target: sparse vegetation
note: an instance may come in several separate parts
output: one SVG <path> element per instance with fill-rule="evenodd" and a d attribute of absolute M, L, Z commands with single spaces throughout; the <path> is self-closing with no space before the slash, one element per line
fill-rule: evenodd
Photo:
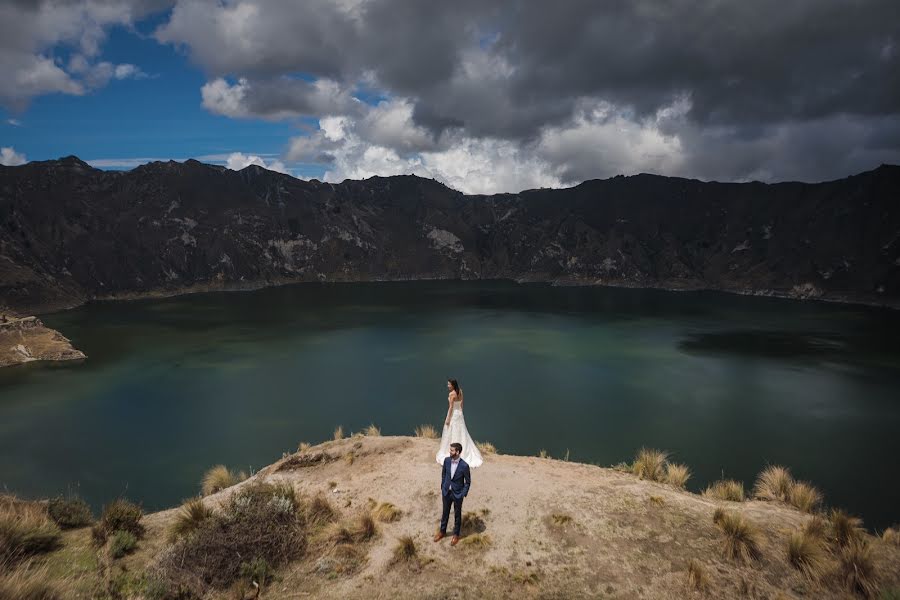
<path fill-rule="evenodd" d="M 765 468 L 759 475 L 754 486 L 754 494 L 755 498 L 765 500 L 786 502 L 789 498 L 791 490 L 794 484 L 793 478 L 789 470 L 781 466 L 773 465 Z"/>
<path fill-rule="evenodd" d="M 829 514 L 830 536 L 833 542 L 839 547 L 843 547 L 855 540 L 859 539 L 864 531 L 861 519 L 850 515 L 841 509 L 832 509 Z"/>
<path fill-rule="evenodd" d="M 344 437 L 344 432 L 343 427 L 340 425 L 335 428 L 335 429 L 333 433 L 333 440 L 337 441 L 343 439 Z"/>
<path fill-rule="evenodd" d="M 439 435 L 437 431 L 433 426 L 429 424 L 420 425 L 415 428 L 415 436 L 421 438 L 433 439 L 437 439 Z"/>
<path fill-rule="evenodd" d="M 573 522 L 573 518 L 569 515 L 564 513 L 552 513 L 550 516 L 551 523 L 556 526 L 563 527 Z"/>
<path fill-rule="evenodd" d="M 743 483 L 733 480 L 719 480 L 707 487 L 703 494 L 704 496 L 721 500 L 740 502 L 744 501 L 744 488 Z"/>
<path fill-rule="evenodd" d="M 169 535 L 170 541 L 174 541 L 178 538 L 189 534 L 200 528 L 207 519 L 213 517 L 214 513 L 212 509 L 204 504 L 203 500 L 199 498 L 194 498 L 185 502 L 179 510 L 175 518 L 169 531 Z"/>
<path fill-rule="evenodd" d="M 301 453 L 305 452 L 311 448 L 312 444 L 309 443 L 304 441 L 305 442 L 300 442 L 297 449 L 297 452 Z"/>
<path fill-rule="evenodd" d="M 375 520 L 383 522 L 393 522 L 399 520 L 402 515 L 402 511 L 393 504 L 385 502 L 377 505 L 372 511 L 372 515 Z"/>
<path fill-rule="evenodd" d="M 90 525 L 93 521 L 93 514 L 88 504 L 82 499 L 76 496 L 59 497 L 49 500 L 47 507 L 48 515 L 63 529 L 71 529 L 83 527 Z"/>
<path fill-rule="evenodd" d="M 804 529 L 792 533 L 789 537 L 787 547 L 788 562 L 812 581 L 819 579 L 823 572 L 825 561 L 825 552 L 821 537 Z"/>
<path fill-rule="evenodd" d="M 699 592 L 704 593 L 709 589 L 709 580 L 705 569 L 699 561 L 695 559 L 691 559 L 688 565 L 687 578 L 688 576 L 688 588 Z"/>
<path fill-rule="evenodd" d="M 756 530 L 745 518 L 735 511 L 723 511 L 717 510 L 714 516 L 714 522 L 722 531 L 725 535 L 723 549 L 726 557 L 739 562 L 747 562 L 755 560 L 760 556 Z"/>
<path fill-rule="evenodd" d="M 665 474 L 665 466 L 668 456 L 667 452 L 649 448 L 642 447 L 639 451 L 632 465 L 632 472 L 640 478 L 655 481 L 663 481 Z"/>
<path fill-rule="evenodd" d="M 854 538 L 842 547 L 838 557 L 838 577 L 847 590 L 861 595 L 868 598 L 874 596 L 878 587 L 874 561 L 871 554 L 871 549 L 867 541 L 861 538 Z"/>
<path fill-rule="evenodd" d="M 545 449 L 541 449 L 538 456 L 543 459 L 545 459 L 549 457 L 548 451 Z"/>
<path fill-rule="evenodd" d="M 461 537 L 460 544 L 466 547 L 477 549 L 487 549 L 491 544 L 491 538 L 486 534 L 476 533 L 462 538 Z"/>
<path fill-rule="evenodd" d="M 374 424 L 370 424 L 364 431 L 365 436 L 372 437 L 381 437 L 381 430 Z"/>
<path fill-rule="evenodd" d="M 810 513 L 814 512 L 822 502 L 823 497 L 819 490 L 810 484 L 805 482 L 794 482 L 789 491 L 788 496 L 788 503 L 803 512 Z"/>
<path fill-rule="evenodd" d="M 0 559 L 0 600 L 64 600 L 70 596 L 63 592 L 63 586 L 69 582 L 52 581 L 46 568 L 23 568 L 9 569 Z"/>
<path fill-rule="evenodd" d="M 675 487 L 683 489 L 690 478 L 691 474 L 690 470 L 686 465 L 680 464 L 666 463 L 665 468 L 665 482 Z"/>
<path fill-rule="evenodd" d="M 245 474 L 243 478 L 239 475 L 235 474 L 223 465 L 216 465 L 207 471 L 204 475 L 202 481 L 202 495 L 207 496 L 228 488 L 247 478 Z"/>
<path fill-rule="evenodd" d="M 133 533 L 122 530 L 113 532 L 109 544 L 109 554 L 114 559 L 118 559 L 134 551 L 137 546 L 137 538 Z"/>

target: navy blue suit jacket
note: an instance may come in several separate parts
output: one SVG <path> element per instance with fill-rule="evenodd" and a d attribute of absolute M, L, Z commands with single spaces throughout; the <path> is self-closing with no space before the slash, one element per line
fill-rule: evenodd
<path fill-rule="evenodd" d="M 466 496 L 469 490 L 471 483 L 471 477 L 469 465 L 461 458 L 460 458 L 454 475 L 451 480 L 451 457 L 446 457 L 442 467 L 442 482 L 441 486 L 442 496 L 452 495 L 453 498 L 460 499 Z"/>

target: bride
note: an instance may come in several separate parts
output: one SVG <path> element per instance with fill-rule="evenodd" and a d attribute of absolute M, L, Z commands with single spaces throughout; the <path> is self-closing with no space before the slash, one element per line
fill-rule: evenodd
<path fill-rule="evenodd" d="M 443 429 L 440 446 L 436 456 L 437 463 L 443 465 L 444 459 L 449 456 L 450 444 L 456 442 L 461 444 L 463 448 L 461 458 L 472 468 L 479 467 L 483 462 L 481 454 L 472 439 L 467 430 L 463 414 L 463 394 L 456 379 L 449 379 L 447 385 L 449 406 Z"/>

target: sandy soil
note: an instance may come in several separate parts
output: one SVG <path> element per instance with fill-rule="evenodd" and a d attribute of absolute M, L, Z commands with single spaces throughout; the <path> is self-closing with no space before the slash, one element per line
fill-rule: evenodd
<path fill-rule="evenodd" d="M 365 558 L 356 573 L 335 573 L 326 567 L 333 545 L 313 542 L 306 558 L 286 568 L 261 598 L 674 598 L 687 596 L 725 598 L 847 598 L 833 583 L 810 583 L 788 564 L 786 553 L 787 537 L 811 517 L 782 504 L 757 501 L 738 503 L 712 500 L 659 483 L 640 480 L 633 475 L 591 465 L 534 457 L 488 455 L 483 466 L 473 471 L 472 487 L 462 510 L 481 515 L 487 544 L 449 545 L 449 537 L 436 544 L 432 540 L 440 518 L 440 468 L 434 458 L 438 441 L 411 437 L 358 437 L 320 444 L 301 454 L 291 455 L 260 471 L 250 480 L 206 498 L 213 507 L 222 503 L 236 490 L 252 481 L 289 482 L 303 495 L 326 495 L 347 523 L 370 506 L 370 500 L 393 503 L 404 512 L 397 522 L 379 524 L 379 535 L 360 546 Z M 713 523 L 713 513 L 719 505 L 742 512 L 760 531 L 762 557 L 757 563 L 740 565 L 722 556 L 722 535 Z M 145 516 L 149 534 L 138 554 L 129 559 L 135 567 L 151 562 L 176 511 L 170 510 Z M 883 587 L 900 585 L 900 548 L 870 536 Z M 414 538 L 420 560 L 411 564 L 391 564 L 393 548 L 404 534 Z M 687 570 L 691 558 L 700 562 L 710 581 L 706 594 L 689 589 Z"/>

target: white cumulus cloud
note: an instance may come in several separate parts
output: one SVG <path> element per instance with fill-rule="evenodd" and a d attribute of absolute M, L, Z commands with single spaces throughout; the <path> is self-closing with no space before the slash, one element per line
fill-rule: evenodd
<path fill-rule="evenodd" d="M 262 157 L 255 155 L 246 155 L 239 152 L 229 154 L 226 160 L 226 167 L 232 170 L 240 170 L 251 165 L 256 165 L 269 170 L 285 174 L 291 175 L 283 162 L 279 160 L 272 160 L 268 163 Z"/>
<path fill-rule="evenodd" d="M 2 147 L 0 150 L 0 165 L 9 166 L 16 166 L 24 164 L 28 162 L 24 154 L 17 153 L 12 147 Z"/>

